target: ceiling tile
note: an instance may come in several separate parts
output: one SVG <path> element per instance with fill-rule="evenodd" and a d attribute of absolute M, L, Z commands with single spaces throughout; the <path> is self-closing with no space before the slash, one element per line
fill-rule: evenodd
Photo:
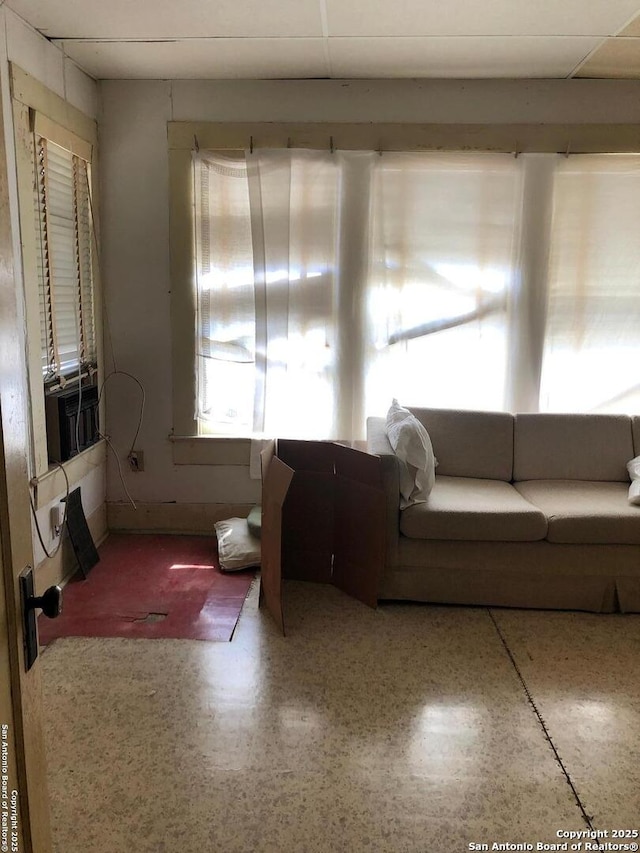
<path fill-rule="evenodd" d="M 461 78 L 543 78 L 565 77 L 598 45 L 599 39 L 592 38 L 472 37 L 466 38 L 419 38 L 333 38 L 329 40 L 329 47 L 332 76 L 349 78 L 404 77 Z"/>
<path fill-rule="evenodd" d="M 620 36 L 640 37 L 640 14 L 616 35 Z"/>
<path fill-rule="evenodd" d="M 443 0 L 327 0 L 329 36 L 503 35 L 599 35 L 603 37 L 616 34 L 640 9 L 639 0 L 535 0 Z"/>
<path fill-rule="evenodd" d="M 599 49 L 594 52 L 584 64 L 578 70 L 575 76 L 580 77 L 605 78 L 620 78 L 635 79 L 640 78 L 640 38 L 616 38 L 607 40 Z"/>
<path fill-rule="evenodd" d="M 79 38 L 150 39 L 204 37 L 322 37 L 322 29 L 319 0 L 218 0 L 207 2 L 198 0 L 107 0 L 9 0 L 7 4 L 48 38 Z"/>
<path fill-rule="evenodd" d="M 67 55 L 90 74 L 99 79 L 227 79 L 231 78 L 264 79 L 326 77 L 328 72 L 323 39 L 191 39 L 153 43 L 123 42 L 60 41 Z"/>

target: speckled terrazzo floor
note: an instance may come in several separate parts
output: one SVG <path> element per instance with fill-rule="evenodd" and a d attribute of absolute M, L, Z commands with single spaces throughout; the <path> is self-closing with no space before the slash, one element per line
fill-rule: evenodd
<path fill-rule="evenodd" d="M 289 582 L 285 600 L 289 635 L 282 639 L 267 614 L 257 608 L 257 587 L 250 594 L 231 644 L 182 640 L 66 639 L 56 641 L 42 657 L 55 853 L 328 853 L 341 852 L 453 853 L 475 849 L 471 844 L 560 842 L 557 831 L 640 829 L 640 618 L 394 604 L 371 610 L 330 587 Z"/>

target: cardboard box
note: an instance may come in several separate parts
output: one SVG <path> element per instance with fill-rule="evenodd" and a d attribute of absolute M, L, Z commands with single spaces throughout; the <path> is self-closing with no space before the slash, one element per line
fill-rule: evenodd
<path fill-rule="evenodd" d="M 377 604 L 378 585 L 385 559 L 385 504 L 379 458 L 352 448 L 331 442 L 290 440 L 282 439 L 268 444 L 262 453 L 261 603 L 265 604 L 281 630 L 285 633 L 281 580 L 285 578 L 333 584 L 348 594 L 373 607 Z"/>

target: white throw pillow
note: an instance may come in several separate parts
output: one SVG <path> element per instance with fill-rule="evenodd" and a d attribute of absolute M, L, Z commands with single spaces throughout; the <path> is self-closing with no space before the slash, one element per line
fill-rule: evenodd
<path fill-rule="evenodd" d="M 219 562 L 221 570 L 229 572 L 259 566 L 261 561 L 260 540 L 252 535 L 249 530 L 247 519 L 234 517 L 214 524 L 218 543 Z"/>
<path fill-rule="evenodd" d="M 640 455 L 627 463 L 627 469 L 632 481 L 629 490 L 628 499 L 630 504 L 640 506 Z"/>
<path fill-rule="evenodd" d="M 401 497 L 400 508 L 403 509 L 413 504 L 425 502 L 435 483 L 435 470 L 436 462 L 431 441 L 427 431 L 417 418 L 394 399 L 386 417 L 386 429 L 390 444 L 401 463 L 400 468 L 400 489 Z"/>

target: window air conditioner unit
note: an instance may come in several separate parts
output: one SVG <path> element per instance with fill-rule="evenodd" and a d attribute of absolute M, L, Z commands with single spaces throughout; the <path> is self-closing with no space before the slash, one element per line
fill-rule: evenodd
<path fill-rule="evenodd" d="M 78 386 L 46 395 L 45 400 L 47 443 L 49 461 L 64 462 L 98 441 L 98 388 L 94 385 L 81 387 L 81 394 Z"/>

